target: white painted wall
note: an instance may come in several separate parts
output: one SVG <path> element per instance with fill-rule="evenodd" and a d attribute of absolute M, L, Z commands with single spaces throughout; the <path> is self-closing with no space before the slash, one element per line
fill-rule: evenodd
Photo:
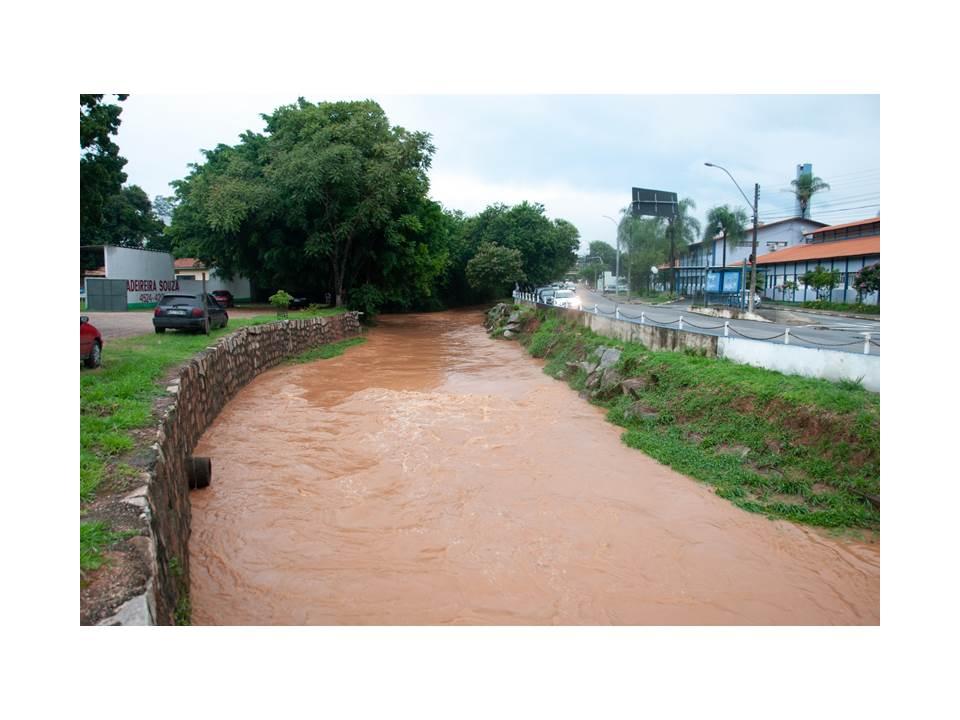
<path fill-rule="evenodd" d="M 128 282 L 127 301 L 129 305 L 156 303 L 164 292 L 172 290 L 175 286 L 175 276 L 172 255 L 168 253 L 109 246 L 105 246 L 104 252 L 106 279 L 124 279 Z"/>
<path fill-rule="evenodd" d="M 126 280 L 128 284 L 127 301 L 129 305 L 155 304 L 167 292 L 200 293 L 202 281 L 176 280 L 173 256 L 168 253 L 108 246 L 104 250 L 106 278 Z M 250 280 L 241 277 L 230 281 L 219 277 L 214 270 L 207 283 L 207 292 L 223 289 L 230 291 L 236 299 L 245 301 L 251 298 Z"/>
<path fill-rule="evenodd" d="M 251 296 L 251 292 L 250 281 L 245 278 L 239 278 L 229 281 L 221 278 L 214 272 L 210 277 L 206 284 L 206 289 L 209 294 L 217 290 L 227 290 L 233 294 L 235 300 L 247 301 Z M 200 293 L 202 290 L 202 280 L 187 280 L 181 279 L 179 282 L 179 288 L 181 292 L 192 293 Z"/>
<path fill-rule="evenodd" d="M 718 344 L 717 354 L 734 362 L 756 366 L 788 374 L 838 381 L 843 380 L 862 380 L 863 386 L 871 391 L 880 392 L 880 356 L 868 355 L 824 349 L 793 346 L 731 337 L 720 337 Z"/>

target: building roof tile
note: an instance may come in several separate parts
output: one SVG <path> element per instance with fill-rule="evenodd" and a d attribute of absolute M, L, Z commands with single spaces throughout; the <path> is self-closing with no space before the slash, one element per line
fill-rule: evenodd
<path fill-rule="evenodd" d="M 880 235 L 874 236 L 819 243 L 811 243 L 785 248 L 775 252 L 758 256 L 756 264 L 761 265 L 833 258 L 873 255 L 880 255 Z M 737 263 L 733 265 L 738 267 L 743 263 Z"/>
<path fill-rule="evenodd" d="M 864 225 L 879 223 L 881 219 L 878 217 L 875 217 L 841 224 L 818 228 L 818 229 L 806 234 L 811 234 L 816 235 L 840 229 Z"/>

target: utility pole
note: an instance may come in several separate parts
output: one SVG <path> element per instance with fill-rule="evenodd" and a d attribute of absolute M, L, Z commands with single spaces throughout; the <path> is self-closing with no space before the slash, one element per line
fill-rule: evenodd
<path fill-rule="evenodd" d="M 753 218 L 752 246 L 751 263 L 750 284 L 748 294 L 749 305 L 748 310 L 751 314 L 754 310 L 754 290 L 756 283 L 757 250 L 758 228 L 758 214 L 759 184 L 755 182 L 755 189 L 753 209 L 754 213 Z"/>
<path fill-rule="evenodd" d="M 615 277 L 615 294 L 619 295 L 619 277 L 620 255 L 620 224 L 615 220 L 612 217 L 604 215 L 603 217 L 611 221 L 616 226 L 616 254 Z"/>
<path fill-rule="evenodd" d="M 670 218 L 668 221 L 668 226 L 667 231 L 670 237 L 670 261 L 671 283 L 671 295 L 676 295 L 676 290 L 677 272 L 675 266 L 675 232 L 674 219 Z"/>

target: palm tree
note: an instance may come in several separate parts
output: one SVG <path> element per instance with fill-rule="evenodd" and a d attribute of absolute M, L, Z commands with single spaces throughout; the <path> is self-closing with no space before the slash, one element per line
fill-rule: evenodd
<path fill-rule="evenodd" d="M 748 218 L 746 210 L 741 207 L 733 209 L 726 205 L 712 207 L 707 215 L 703 241 L 708 242 L 720 235 L 723 242 L 722 266 L 726 267 L 726 249 L 729 244 L 735 244 L 743 240 L 746 233 L 746 225 Z"/>
<path fill-rule="evenodd" d="M 792 191 L 799 203 L 801 211 L 801 218 L 807 218 L 807 214 L 812 196 L 819 191 L 830 190 L 830 185 L 818 177 L 813 176 L 812 173 L 804 173 L 790 183 L 793 187 Z"/>

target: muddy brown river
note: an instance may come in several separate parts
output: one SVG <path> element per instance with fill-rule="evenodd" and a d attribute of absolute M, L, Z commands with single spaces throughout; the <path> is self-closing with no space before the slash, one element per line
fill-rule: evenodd
<path fill-rule="evenodd" d="M 195 453 L 213 458 L 214 476 L 211 487 L 192 493 L 191 587 L 194 624 L 375 624 L 879 624 L 880 544 L 853 542 L 742 511 L 698 483 L 621 444 L 619 429 L 563 383 L 551 378 L 515 343 L 487 338 L 479 311 L 383 317 L 366 342 L 333 359 L 271 369 L 241 391 L 204 435 Z"/>

